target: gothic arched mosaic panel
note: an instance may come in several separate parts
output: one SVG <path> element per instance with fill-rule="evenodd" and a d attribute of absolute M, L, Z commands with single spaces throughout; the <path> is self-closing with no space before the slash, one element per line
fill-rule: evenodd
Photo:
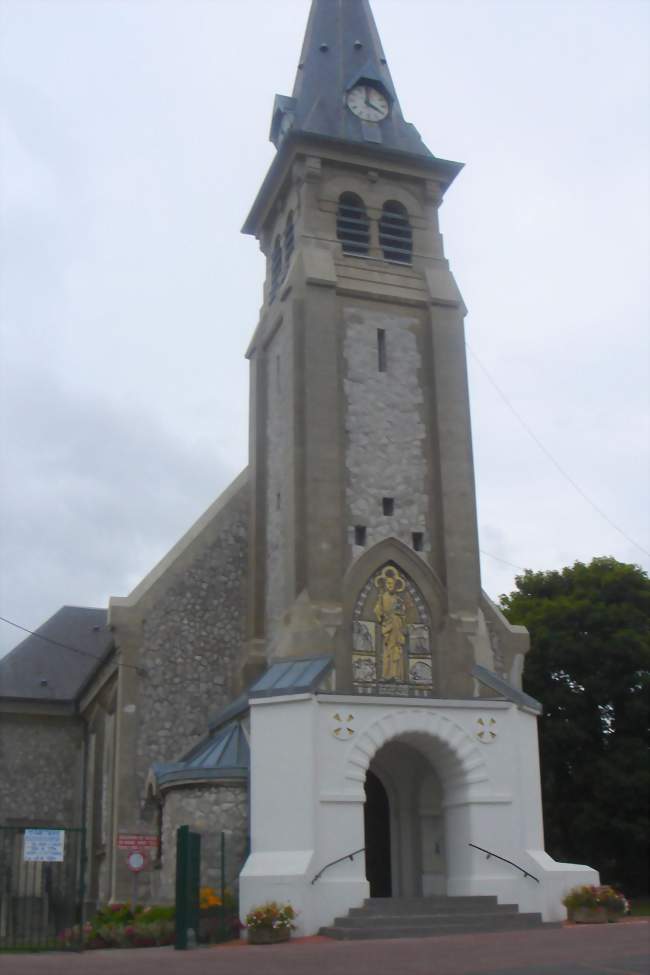
<path fill-rule="evenodd" d="M 431 696 L 433 688 L 433 665 L 431 617 L 421 593 L 409 576 L 393 563 L 388 563 L 374 573 L 362 589 L 354 606 L 352 628 L 352 675 L 354 691 L 360 694 L 423 697 Z"/>

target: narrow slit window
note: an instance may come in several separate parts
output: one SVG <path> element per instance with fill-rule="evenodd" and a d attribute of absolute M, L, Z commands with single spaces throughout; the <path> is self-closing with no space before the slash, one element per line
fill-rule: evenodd
<path fill-rule="evenodd" d="M 276 495 L 276 510 L 280 511 L 281 507 L 281 494 L 279 491 Z"/>
<path fill-rule="evenodd" d="M 293 212 L 290 212 L 287 219 L 284 236 L 284 244 L 285 266 L 288 267 L 290 261 L 295 247 L 295 237 L 293 216 Z"/>
<path fill-rule="evenodd" d="M 355 540 L 355 545 L 360 546 L 366 546 L 366 526 L 355 526 L 354 532 Z"/>
<path fill-rule="evenodd" d="M 383 497 L 382 500 L 382 508 L 384 516 L 392 516 L 394 513 L 394 498 L 390 497 Z"/>
<path fill-rule="evenodd" d="M 340 196 L 337 214 L 337 238 L 341 243 L 344 254 L 359 255 L 364 255 L 368 254 L 370 236 L 369 229 L 369 221 L 363 201 L 354 193 L 345 193 Z"/>
<path fill-rule="evenodd" d="M 413 549 L 418 552 L 423 551 L 423 542 L 424 540 L 422 532 L 412 532 L 412 539 Z"/>
<path fill-rule="evenodd" d="M 377 345 L 378 367 L 378 372 L 386 372 L 387 365 L 386 346 L 386 333 L 384 329 L 377 329 Z"/>
<path fill-rule="evenodd" d="M 396 201 L 388 201 L 384 205 L 379 223 L 379 239 L 385 260 L 411 265 L 413 248 L 412 231 L 407 210 L 402 204 Z"/>
<path fill-rule="evenodd" d="M 270 302 L 274 301 L 283 278 L 283 256 L 282 241 L 279 234 L 275 240 L 272 254 L 271 265 L 271 277 Z"/>

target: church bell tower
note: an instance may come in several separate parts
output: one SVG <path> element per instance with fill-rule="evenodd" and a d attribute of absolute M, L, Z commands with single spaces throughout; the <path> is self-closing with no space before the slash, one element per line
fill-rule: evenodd
<path fill-rule="evenodd" d="M 527 636 L 510 628 L 481 590 L 464 330 L 465 306 L 445 258 L 438 211 L 462 164 L 434 156 L 404 116 L 367 0 L 313 0 L 292 96 L 275 96 L 270 136 L 278 151 L 243 228 L 257 238 L 268 263 L 261 316 L 248 350 L 251 368 L 251 516 L 248 677 L 270 661 L 330 654 L 335 662 L 333 688 L 353 694 L 440 698 L 476 696 L 486 692 L 476 678 L 475 665 L 518 683 Z"/>
<path fill-rule="evenodd" d="M 462 300 L 445 256 L 438 221 L 440 206 L 462 166 L 434 155 L 405 120 L 367 0 L 313 0 L 293 94 L 275 98 L 270 135 L 278 150 L 243 229 L 258 238 L 267 262 L 263 307 L 248 353 L 251 366 L 249 637 L 243 677 L 249 688 L 250 788 L 250 854 L 240 875 L 241 915 L 268 899 L 289 901 L 298 912 L 300 933 L 333 932 L 346 913 L 370 897 L 413 898 L 489 896 L 551 921 L 563 919 L 562 892 L 577 882 L 598 882 L 589 867 L 555 863 L 544 851 L 536 721 L 542 706 L 521 691 L 521 670 L 529 639 L 523 627 L 511 627 L 481 589 Z"/>

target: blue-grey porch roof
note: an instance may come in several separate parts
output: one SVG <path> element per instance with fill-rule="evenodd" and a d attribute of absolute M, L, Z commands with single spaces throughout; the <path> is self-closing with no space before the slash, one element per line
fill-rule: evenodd
<path fill-rule="evenodd" d="M 472 675 L 484 685 L 495 691 L 507 700 L 516 704 L 520 707 L 526 707 L 538 714 L 543 714 L 543 707 L 541 703 L 531 696 L 518 689 L 489 669 L 477 664 L 472 669 Z"/>
<path fill-rule="evenodd" d="M 324 656 L 277 661 L 243 694 L 215 714 L 209 723 L 209 734 L 196 745 L 177 762 L 152 765 L 152 769 L 159 787 L 164 785 L 247 777 L 250 765 L 250 753 L 247 735 L 241 720 L 248 711 L 250 698 L 270 697 L 291 694 L 312 693 L 318 688 L 333 666 L 333 658 L 330 654 Z"/>
<path fill-rule="evenodd" d="M 228 705 L 218 710 L 209 721 L 209 729 L 213 731 L 247 712 L 249 699 L 289 694 L 312 693 L 317 690 L 333 666 L 333 658 L 330 654 L 314 657 L 276 661 L 253 683 L 249 689 Z"/>
<path fill-rule="evenodd" d="M 333 666 L 333 657 L 329 655 L 299 659 L 290 659 L 273 662 L 269 668 L 251 687 L 248 693 L 249 698 L 267 697 L 287 694 L 310 693 L 316 691 Z"/>
<path fill-rule="evenodd" d="M 247 778 L 250 765 L 250 751 L 247 737 L 241 723 L 234 721 L 224 727 L 215 734 L 210 734 L 191 749 L 180 762 L 154 764 L 152 768 L 159 786 L 172 783 L 204 781 L 213 779 L 217 780 L 227 778 Z"/>

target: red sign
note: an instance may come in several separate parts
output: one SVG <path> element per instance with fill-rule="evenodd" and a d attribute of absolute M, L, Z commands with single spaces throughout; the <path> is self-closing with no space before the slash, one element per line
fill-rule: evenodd
<path fill-rule="evenodd" d="M 117 847 L 124 850 L 140 852 L 158 848 L 159 842 L 157 836 L 142 834 L 131 834 L 119 833 L 117 840 Z"/>
<path fill-rule="evenodd" d="M 127 865 L 133 873 L 138 873 L 143 870 L 145 863 L 145 859 L 142 853 L 135 851 L 128 854 Z"/>

